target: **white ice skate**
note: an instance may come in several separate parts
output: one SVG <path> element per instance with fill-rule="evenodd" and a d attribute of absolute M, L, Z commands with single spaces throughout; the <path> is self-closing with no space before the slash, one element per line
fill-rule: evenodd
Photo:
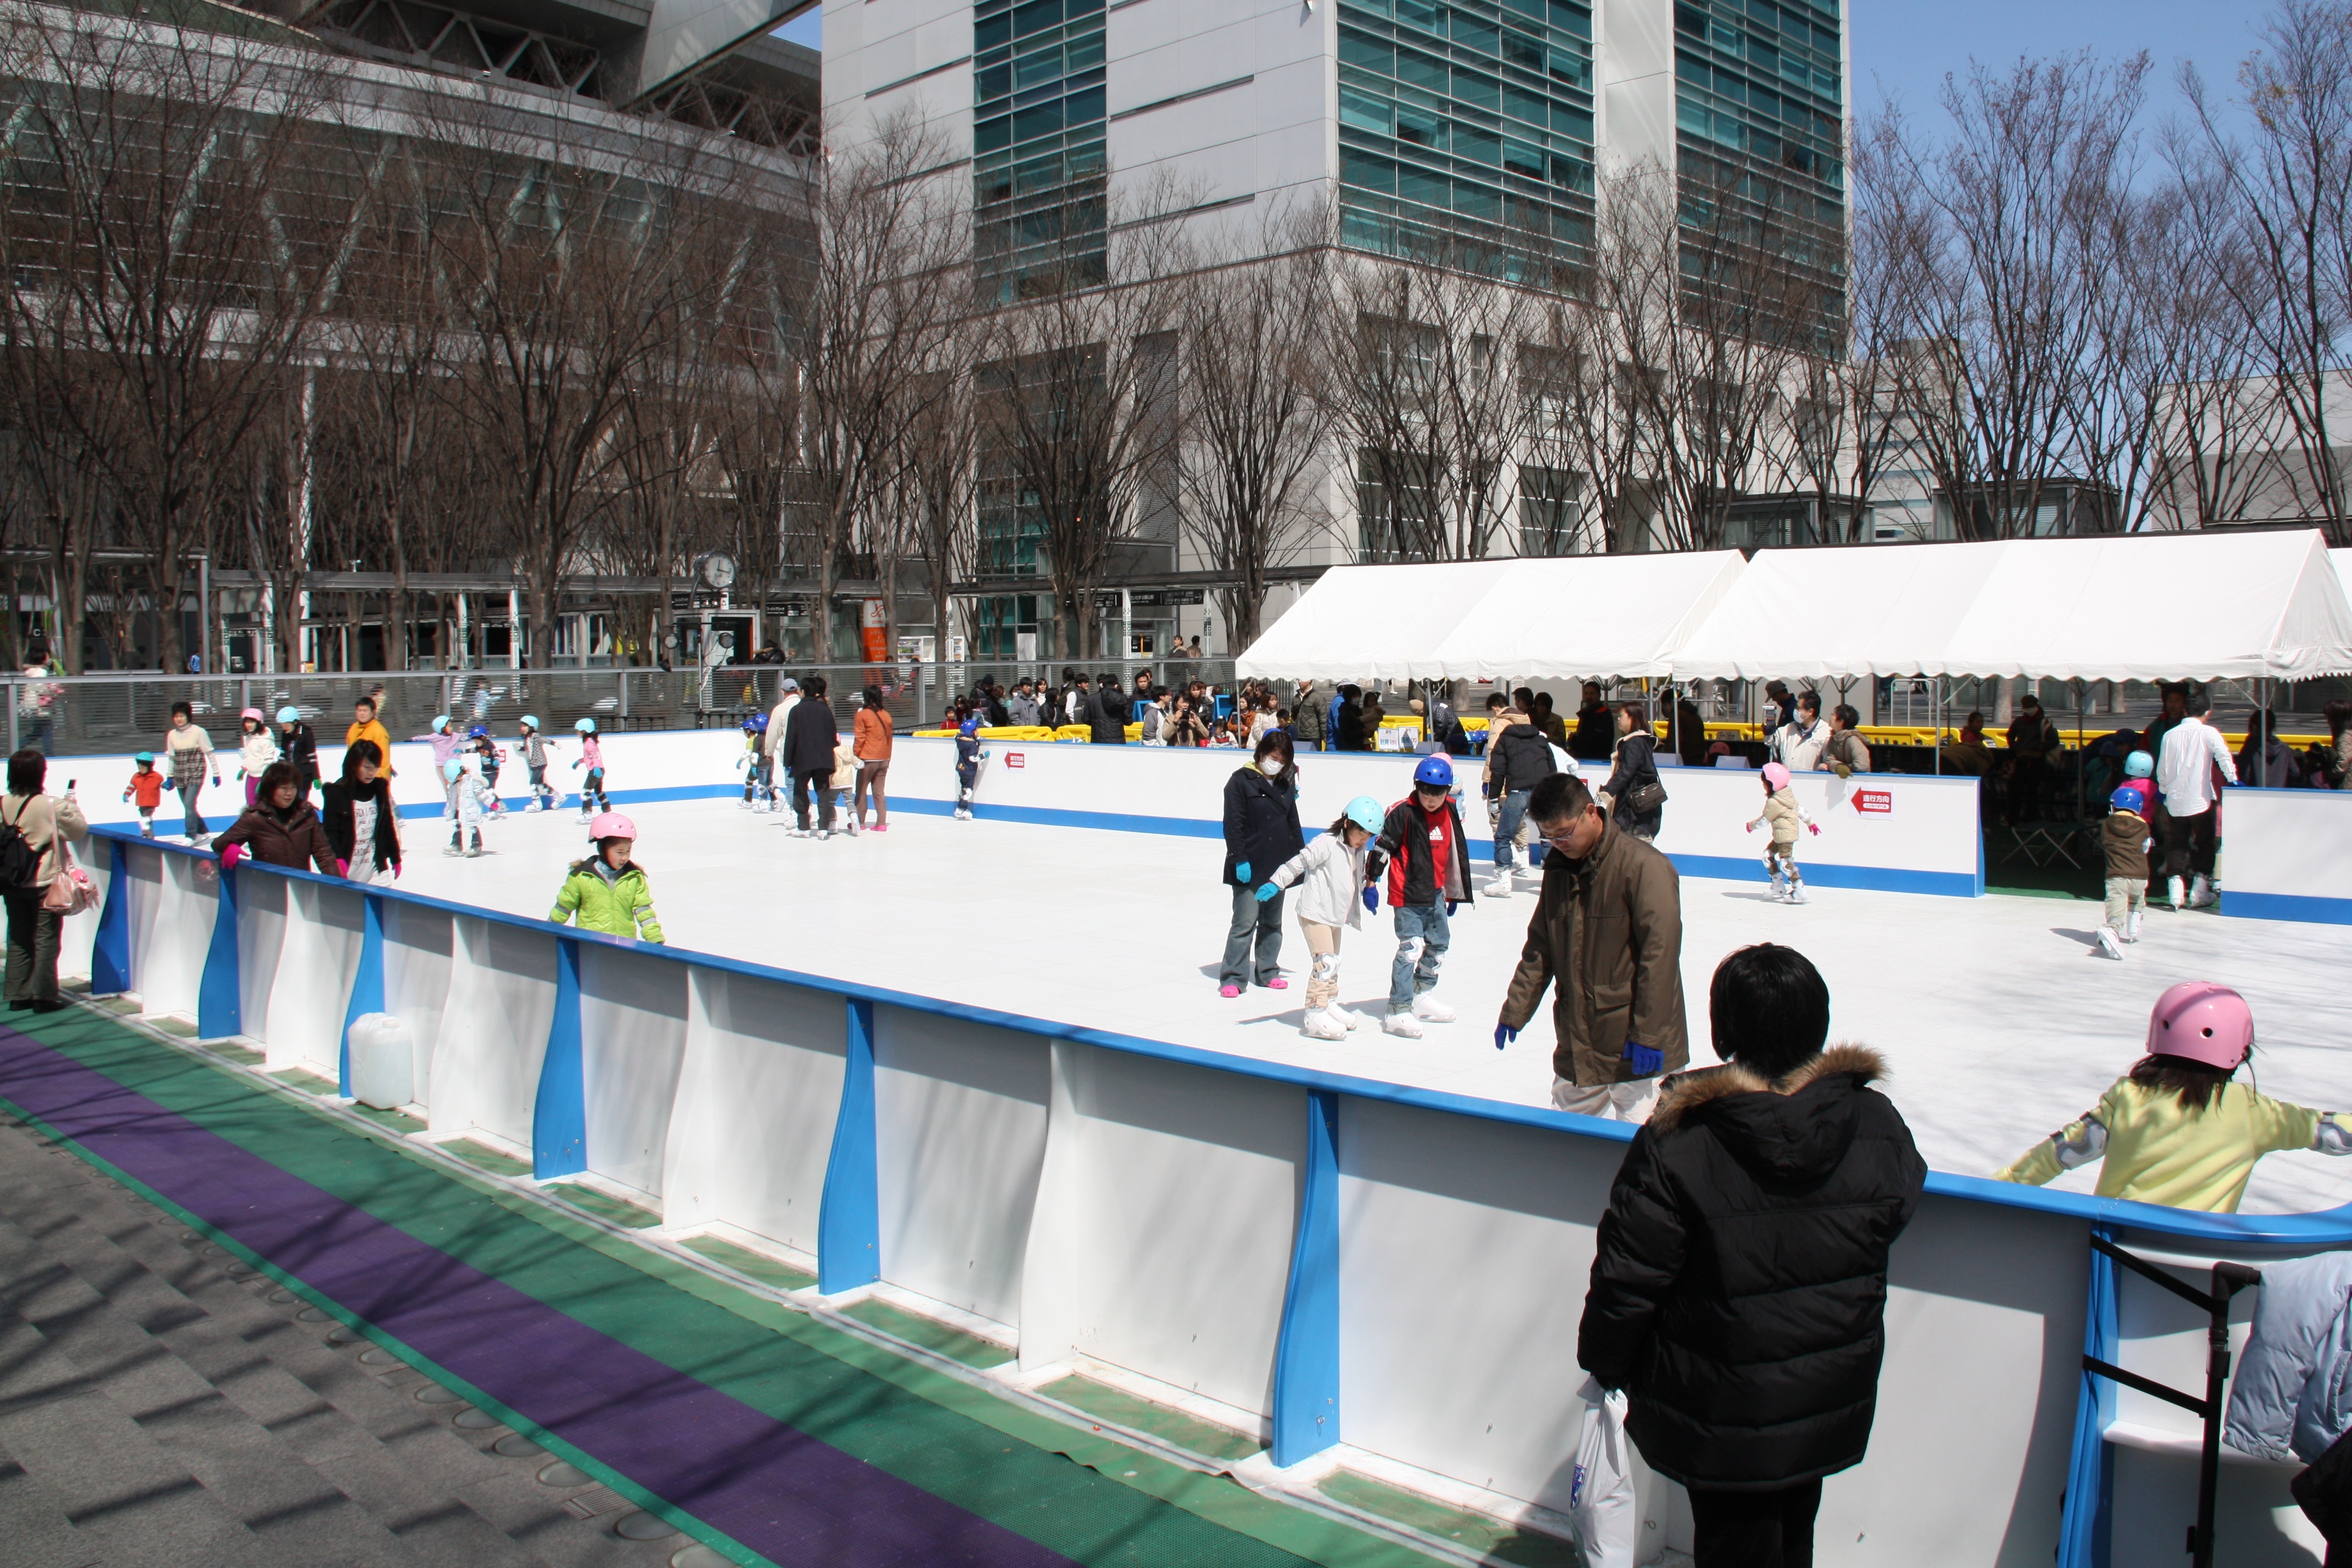
<path fill-rule="evenodd" d="M 741 808 L 748 810 L 754 809 L 754 801 L 747 795 L 740 800 L 739 804 Z"/>
<path fill-rule="evenodd" d="M 1394 1012 L 1387 1015 L 1382 1025 L 1383 1031 L 1390 1035 L 1411 1038 L 1422 1038 L 1424 1034 L 1423 1025 L 1409 1012 Z"/>
<path fill-rule="evenodd" d="M 2177 876 L 2168 879 L 2168 889 L 2170 907 L 2177 913 L 2188 908 L 2188 895 L 2184 879 Z"/>
<path fill-rule="evenodd" d="M 1803 883 L 1800 880 L 1792 880 L 1786 894 L 1786 901 L 1791 904 L 1801 905 L 1809 903 L 1810 900 Z"/>
<path fill-rule="evenodd" d="M 1345 1039 L 1349 1027 L 1329 1010 L 1312 1010 L 1306 1014 L 1301 1026 L 1301 1033 L 1307 1037 L 1327 1040 Z"/>
<path fill-rule="evenodd" d="M 1507 868 L 1479 889 L 1483 895 L 1492 898 L 1508 898 L 1514 890 L 1514 876 Z"/>
<path fill-rule="evenodd" d="M 481 857 L 485 852 L 481 847 L 478 845 L 470 847 L 464 851 L 464 858 L 473 858 Z"/>
<path fill-rule="evenodd" d="M 538 814 L 543 809 L 541 798 L 533 795 L 524 808 L 526 814 Z"/>
<path fill-rule="evenodd" d="M 2219 901 L 2209 878 L 2203 875 L 2198 875 L 2192 880 L 2189 896 L 2189 908 L 2202 908 L 2211 906 Z"/>
<path fill-rule="evenodd" d="M 1412 1005 L 1412 1016 L 1424 1023 L 1450 1023 L 1455 1020 L 1456 1013 L 1453 1008 L 1437 998 L 1433 991 L 1417 994 Z"/>
<path fill-rule="evenodd" d="M 444 848 L 443 852 L 446 857 L 457 858 L 462 856 L 464 850 L 458 844 L 450 844 Z"/>
<path fill-rule="evenodd" d="M 2116 934 L 2113 929 L 2103 925 L 2095 932 L 2097 951 L 2108 958 L 2121 961 L 2125 955 Z"/>
<path fill-rule="evenodd" d="M 2145 911 L 2144 907 L 2131 911 L 2128 917 L 2128 925 L 2124 936 L 2124 941 L 2128 943 L 2136 943 L 2139 941 Z"/>
<path fill-rule="evenodd" d="M 1360 1014 L 1335 1005 L 1328 1010 L 1336 1019 L 1340 1022 L 1346 1030 L 1353 1031 L 1370 1022 Z"/>

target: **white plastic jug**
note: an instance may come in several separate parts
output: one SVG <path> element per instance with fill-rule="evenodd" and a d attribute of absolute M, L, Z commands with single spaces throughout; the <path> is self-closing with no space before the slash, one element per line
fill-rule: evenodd
<path fill-rule="evenodd" d="M 413 1041 L 407 1024 L 397 1016 L 383 1013 L 362 1015 L 352 1023 L 349 1033 L 352 1093 L 361 1103 L 378 1109 L 394 1109 L 414 1100 Z"/>

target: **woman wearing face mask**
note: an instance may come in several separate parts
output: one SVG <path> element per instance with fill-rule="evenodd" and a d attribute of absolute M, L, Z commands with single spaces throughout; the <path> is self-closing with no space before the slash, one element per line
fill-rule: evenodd
<path fill-rule="evenodd" d="M 1271 990 L 1288 988 L 1277 969 L 1284 898 L 1280 895 L 1260 901 L 1256 889 L 1305 847 L 1298 817 L 1292 742 L 1286 731 L 1268 732 L 1255 746 L 1252 763 L 1235 772 L 1225 785 L 1223 819 L 1225 853 L 1223 880 L 1232 890 L 1232 917 L 1220 974 L 1220 995 L 1237 998 L 1251 980 Z"/>

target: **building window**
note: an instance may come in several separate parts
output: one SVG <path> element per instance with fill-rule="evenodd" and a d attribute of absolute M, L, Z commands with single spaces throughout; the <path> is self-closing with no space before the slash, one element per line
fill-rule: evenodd
<path fill-rule="evenodd" d="M 1593 552 L 1584 535 L 1580 502 L 1583 476 L 1569 470 L 1524 465 L 1519 470 L 1519 554 L 1528 557 L 1553 557 Z"/>
<path fill-rule="evenodd" d="M 1593 103 L 1591 6 L 1567 0 L 1342 0 L 1339 15 L 1342 235 L 1346 244 L 1390 255 L 1433 254 L 1518 281 L 1556 285 L 1587 263 L 1592 233 Z"/>
<path fill-rule="evenodd" d="M 1360 451 L 1357 489 L 1360 563 L 1391 563 L 1428 558 L 1428 542 L 1436 530 L 1436 487 L 1428 458 L 1411 452 L 1388 452 L 1367 448 Z"/>
<path fill-rule="evenodd" d="M 974 134 L 975 237 L 982 290 L 1002 300 L 1097 283 L 1105 279 L 1107 209 L 1105 0 L 981 0 L 974 7 Z"/>

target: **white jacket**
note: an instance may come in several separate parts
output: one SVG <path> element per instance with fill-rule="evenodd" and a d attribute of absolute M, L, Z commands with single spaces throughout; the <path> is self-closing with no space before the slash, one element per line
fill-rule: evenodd
<path fill-rule="evenodd" d="M 763 738 L 763 750 L 765 756 L 772 760 L 775 757 L 782 741 L 786 722 L 792 710 L 801 700 L 801 693 L 794 691 L 784 696 L 771 712 L 769 723 Z"/>
<path fill-rule="evenodd" d="M 1793 719 L 1774 731 L 1769 743 L 1769 752 L 1792 773 L 1820 771 L 1820 760 L 1831 736 L 1826 721 L 1817 719 L 1808 732 Z"/>
<path fill-rule="evenodd" d="M 1326 832 L 1310 840 L 1303 850 L 1273 872 L 1267 880 L 1280 887 L 1298 886 L 1298 896 L 1292 908 L 1297 919 L 1320 924 L 1360 928 L 1363 910 L 1361 897 L 1366 879 L 1365 862 L 1370 841 L 1362 848 L 1349 850 L 1342 833 Z"/>
<path fill-rule="evenodd" d="M 2215 798 L 2210 770 L 2217 764 L 2231 784 L 2239 783 L 2234 761 L 2219 731 L 2191 714 L 2165 735 L 2156 772 L 2156 784 L 2166 810 L 2173 816 L 2187 817 L 2200 815 L 2211 806 Z"/>

